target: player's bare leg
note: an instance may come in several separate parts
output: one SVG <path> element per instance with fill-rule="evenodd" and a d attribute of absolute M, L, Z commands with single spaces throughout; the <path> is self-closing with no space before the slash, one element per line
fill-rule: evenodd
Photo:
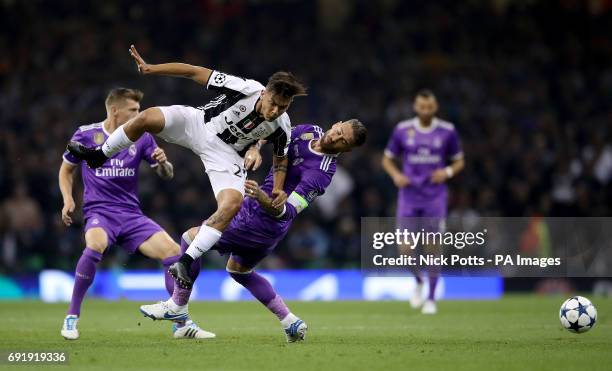
<path fill-rule="evenodd" d="M 199 258 L 204 253 L 214 246 L 216 242 L 220 239 L 222 232 L 227 228 L 233 217 L 239 212 L 243 199 L 242 193 L 237 190 L 229 188 L 220 191 L 217 196 L 217 201 L 218 207 L 216 212 L 204 222 L 187 250 L 175 264 L 171 265 L 169 270 L 172 275 L 183 288 L 191 288 L 193 281 L 191 277 L 189 268 L 194 261 Z"/>
<path fill-rule="evenodd" d="M 165 119 L 161 110 L 156 107 L 152 107 L 141 112 L 135 117 L 115 130 L 108 138 L 101 148 L 88 148 L 77 142 L 70 142 L 67 147 L 68 151 L 77 158 L 85 160 L 90 168 L 97 168 L 103 165 L 108 159 L 124 149 L 128 148 L 146 132 L 153 134 L 157 134 L 161 132 L 165 125 Z"/>
<path fill-rule="evenodd" d="M 234 280 L 246 288 L 259 301 L 278 318 L 285 333 L 287 342 L 294 342 L 304 340 L 308 328 L 305 322 L 293 314 L 286 305 L 283 300 L 276 292 L 267 279 L 257 273 L 251 268 L 241 265 L 232 255 L 227 262 L 226 269 Z"/>
<path fill-rule="evenodd" d="M 84 299 L 86 292 L 93 282 L 95 276 L 97 263 L 102 259 L 102 256 L 108 245 L 108 237 L 103 228 L 90 228 L 85 235 L 86 247 L 82 255 L 77 264 L 75 272 L 75 282 L 72 297 L 69 308 L 62 327 L 61 334 L 66 340 L 75 340 L 79 338 L 79 333 L 77 328 L 77 324 L 80 316 L 81 305 Z"/>

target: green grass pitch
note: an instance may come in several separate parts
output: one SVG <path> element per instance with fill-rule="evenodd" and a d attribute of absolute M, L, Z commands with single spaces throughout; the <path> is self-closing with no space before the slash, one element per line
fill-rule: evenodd
<path fill-rule="evenodd" d="M 216 333 L 218 338 L 210 340 L 176 340 L 171 337 L 171 323 L 164 321 L 152 321 L 138 313 L 139 302 L 85 300 L 79 326 L 81 337 L 78 341 L 65 341 L 59 333 L 67 304 L 45 304 L 38 302 L 0 302 L 0 350 L 64 350 L 69 352 L 70 365 L 36 366 L 11 366 L 15 369 L 33 368 L 98 370 L 139 369 L 153 370 L 202 369 L 229 370 L 266 370 L 281 369 L 314 370 L 432 369 L 437 370 L 612 370 L 612 299 L 591 297 L 598 311 L 598 322 L 592 330 L 583 334 L 573 334 L 559 327 L 558 309 L 565 297 L 507 296 L 500 301 L 456 301 L 440 302 L 438 315 L 424 316 L 413 310 L 404 302 L 289 302 L 292 311 L 306 320 L 310 328 L 304 343 L 287 344 L 275 317 L 256 302 L 195 302 L 190 305 L 191 317 L 204 328 Z M 12 368 L 4 364 L 0 368 Z"/>

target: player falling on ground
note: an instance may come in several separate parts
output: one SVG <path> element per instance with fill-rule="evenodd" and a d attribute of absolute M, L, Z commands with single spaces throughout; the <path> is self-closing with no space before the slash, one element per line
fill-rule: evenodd
<path fill-rule="evenodd" d="M 230 253 L 226 268 L 232 278 L 246 288 L 257 299 L 278 317 L 285 332 L 288 342 L 303 340 L 308 326 L 303 321 L 289 311 L 283 300 L 264 277 L 254 271 L 254 267 L 272 251 L 285 235 L 296 216 L 313 202 L 316 197 L 323 194 L 336 170 L 336 158 L 339 153 L 351 151 L 354 147 L 361 146 L 365 141 L 367 132 L 363 124 L 357 120 L 353 119 L 343 122 L 336 123 L 326 132 L 316 125 L 301 125 L 294 128 L 292 132 L 289 154 L 290 163 L 284 189 L 290 195 L 286 204 L 279 209 L 272 205 L 271 193 L 273 188 L 273 169 L 269 173 L 262 187 L 252 180 L 246 181 L 247 198 L 236 216 L 213 248 L 222 254 Z M 152 319 L 166 319 L 173 316 L 188 315 L 188 302 L 191 290 L 175 285 L 175 290 L 171 298 L 164 302 L 141 306 L 141 312 Z M 199 228 L 195 227 L 182 234 L 181 246 L 187 246 Z M 191 272 L 191 278 L 194 282 L 199 272 L 199 262 L 197 261 Z"/>
<path fill-rule="evenodd" d="M 82 301 L 95 276 L 97 263 L 101 260 L 106 249 L 113 244 L 121 245 L 130 255 L 138 249 L 145 256 L 162 261 L 166 268 L 179 259 L 179 247 L 161 227 L 142 213 L 137 193 L 139 165 L 144 160 L 156 169 L 156 173 L 163 179 L 171 179 L 173 175 L 173 166 L 166 158 L 164 151 L 157 146 L 152 136 L 147 134 L 124 150 L 115 154 L 99 168 L 91 169 L 82 164 L 81 169 L 84 186 L 85 248 L 77 264 L 72 299 L 61 332 L 62 337 L 72 340 L 78 339 L 79 333 L 77 327 Z M 138 90 L 119 88 L 111 90 L 106 99 L 107 118 L 102 122 L 81 126 L 74 134 L 71 140 L 87 146 L 101 145 L 108 136 L 121 128 L 124 123 L 138 114 L 143 93 Z M 59 173 L 59 182 L 64 204 L 62 211 L 63 222 L 69 227 L 72 223 L 72 214 L 75 208 L 75 203 L 72 196 L 74 174 L 80 160 L 66 151 Z M 174 287 L 174 279 L 166 272 L 165 280 L 168 291 L 172 294 Z M 200 331 L 196 325 L 189 321 L 189 326 Z M 180 331 L 176 337 L 182 337 Z M 187 322 L 187 317 L 180 317 Z"/>
<path fill-rule="evenodd" d="M 383 156 L 382 165 L 398 188 L 397 218 L 428 218 L 425 228 L 434 231 L 442 227 L 447 214 L 448 194 L 446 182 L 461 171 L 465 166 L 459 138 L 454 125 L 435 117 L 438 107 L 435 95 L 430 90 L 422 90 L 416 96 L 413 107 L 417 117 L 398 123 L 388 143 Z M 438 277 L 437 271 L 429 270 L 429 295 L 425 301 L 421 295 L 423 280 L 420 272 L 416 272 L 417 288 L 410 302 L 414 308 L 422 307 L 422 313 L 433 314 L 437 311 L 434 295 Z M 402 171 L 395 163 L 396 158 L 402 162 Z"/>
<path fill-rule="evenodd" d="M 306 95 L 305 87 L 291 74 L 286 72 L 277 72 L 271 76 L 266 87 L 256 81 L 237 77 L 203 67 L 179 63 L 170 63 L 153 65 L 145 63 L 132 44 L 130 52 L 142 74 L 164 75 L 189 78 L 221 94 L 200 109 L 179 105 L 149 108 L 141 113 L 109 137 L 100 150 L 75 144 L 68 146 L 74 156 L 86 160 L 89 166 L 95 168 L 120 151 L 128 147 L 145 133 L 152 133 L 169 142 L 178 144 L 190 149 L 199 156 L 203 162 L 217 201 L 217 210 L 204 223 L 186 251 L 176 263 L 170 266 L 170 272 L 183 286 L 190 287 L 192 283 L 189 273 L 190 265 L 218 241 L 222 233 L 239 210 L 243 200 L 246 171 L 260 158 L 258 140 L 265 138 L 274 144 L 274 167 L 273 206 L 282 206 L 288 196 L 282 191 L 287 169 L 287 155 L 291 126 L 287 110 L 294 96 Z"/>

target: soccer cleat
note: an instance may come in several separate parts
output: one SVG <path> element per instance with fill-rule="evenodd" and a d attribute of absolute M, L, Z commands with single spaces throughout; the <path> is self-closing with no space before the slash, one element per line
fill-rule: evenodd
<path fill-rule="evenodd" d="M 173 330 L 172 328 L 174 338 L 179 339 L 184 338 L 207 339 L 217 337 L 214 333 L 206 331 L 200 328 L 191 320 L 187 320 L 184 326 L 180 327 L 180 329 L 176 323 L 173 324 Z"/>
<path fill-rule="evenodd" d="M 77 325 L 79 318 L 77 315 L 67 315 L 64 320 L 61 332 L 61 335 L 67 340 L 75 340 L 79 338 L 79 333 L 77 327 Z"/>
<path fill-rule="evenodd" d="M 288 343 L 305 340 L 305 336 L 308 328 L 306 324 L 303 320 L 299 319 L 294 322 L 288 327 L 284 329 L 286 337 Z"/>
<path fill-rule="evenodd" d="M 108 159 L 101 149 L 88 148 L 81 144 L 77 142 L 72 141 L 67 144 L 67 149 L 71 154 L 79 159 L 86 161 L 87 165 L 91 168 L 98 168 L 102 166 Z"/>
<path fill-rule="evenodd" d="M 424 314 L 436 314 L 437 312 L 437 306 L 435 301 L 431 300 L 426 300 L 423 305 L 421 309 L 421 313 Z"/>
<path fill-rule="evenodd" d="M 422 296 L 422 292 L 423 284 L 417 284 L 417 285 L 413 294 L 410 298 L 410 304 L 413 309 L 417 309 L 421 307 L 422 306 L 424 301 Z"/>
<path fill-rule="evenodd" d="M 142 305 L 140 308 L 141 313 L 145 316 L 150 318 L 154 320 L 164 320 L 179 321 L 183 321 L 188 319 L 188 309 L 186 304 L 183 310 L 179 311 L 175 311 L 171 309 L 167 301 L 162 301 L 151 305 Z"/>
<path fill-rule="evenodd" d="M 168 271 L 181 287 L 186 289 L 190 289 L 193 285 L 193 281 L 189 275 L 189 269 L 179 261 L 174 263 L 169 267 Z"/>

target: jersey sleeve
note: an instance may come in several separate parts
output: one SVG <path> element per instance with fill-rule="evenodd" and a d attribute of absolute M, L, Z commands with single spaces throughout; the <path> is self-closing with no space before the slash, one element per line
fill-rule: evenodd
<path fill-rule="evenodd" d="M 316 170 L 304 171 L 300 182 L 295 189 L 289 196 L 285 205 L 284 211 L 279 218 L 286 220 L 292 220 L 302 211 L 308 207 L 317 197 L 324 194 L 325 190 L 331 182 L 332 177 L 332 173 Z"/>
<path fill-rule="evenodd" d="M 384 152 L 385 155 L 391 158 L 395 158 L 400 156 L 402 152 L 402 131 L 397 126 L 393 132 L 389 140 Z"/>
<path fill-rule="evenodd" d="M 451 161 L 455 161 L 463 157 L 463 153 L 461 145 L 459 136 L 456 130 L 452 130 L 448 138 L 446 145 L 446 157 Z"/>
<path fill-rule="evenodd" d="M 288 116 L 286 117 L 280 116 L 282 117 L 278 119 L 281 121 L 278 129 L 267 137 L 266 139 L 272 143 L 274 147 L 273 151 L 275 155 L 279 157 L 283 157 L 287 156 L 289 148 L 291 138 L 292 134 L 291 129 L 291 125 Z M 286 116 L 286 114 L 283 115 Z"/>
<path fill-rule="evenodd" d="M 158 164 L 152 157 L 153 153 L 158 146 L 157 145 L 155 140 L 152 135 L 151 135 L 147 133 L 146 137 L 145 138 L 144 137 L 145 141 L 143 148 L 142 156 L 142 160 L 146 161 L 151 167 L 155 167 L 159 165 Z"/>
<path fill-rule="evenodd" d="M 80 164 L 81 160 L 72 155 L 67 149 L 63 154 L 63 161 L 75 166 Z M 77 142 L 86 145 L 85 141 L 85 137 L 83 133 L 79 128 L 72 136 L 70 140 L 71 141 Z"/>
<path fill-rule="evenodd" d="M 239 93 L 244 95 L 248 95 L 261 90 L 265 87 L 257 81 L 231 75 L 216 70 L 212 72 L 206 85 L 207 89 L 217 91 L 221 93 L 228 93 L 232 94 Z"/>

